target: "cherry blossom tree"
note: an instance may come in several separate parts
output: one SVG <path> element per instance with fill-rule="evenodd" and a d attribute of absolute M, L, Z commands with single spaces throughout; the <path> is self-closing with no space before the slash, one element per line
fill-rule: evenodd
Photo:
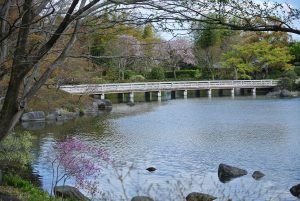
<path fill-rule="evenodd" d="M 113 52 L 114 56 L 117 56 L 119 75 L 119 80 L 124 80 L 124 75 L 125 71 L 128 66 L 133 64 L 137 59 L 143 55 L 143 54 L 140 42 L 134 37 L 129 35 L 120 35 L 114 43 Z"/>
<path fill-rule="evenodd" d="M 187 64 L 196 65 L 196 60 L 194 56 L 193 51 L 192 43 L 182 38 L 177 39 L 169 41 L 164 41 L 159 44 L 156 48 L 159 53 L 158 57 L 172 69 L 174 76 L 175 79 L 176 77 L 176 70 L 180 69 L 180 64 Z"/>

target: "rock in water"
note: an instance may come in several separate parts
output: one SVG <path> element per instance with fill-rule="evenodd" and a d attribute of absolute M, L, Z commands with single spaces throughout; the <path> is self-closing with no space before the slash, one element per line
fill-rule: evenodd
<path fill-rule="evenodd" d="M 32 112 L 24 113 L 21 118 L 21 121 L 45 121 L 45 113 L 42 111 L 36 111 Z"/>
<path fill-rule="evenodd" d="M 148 167 L 146 170 L 150 172 L 152 172 L 156 171 L 156 168 L 154 167 Z"/>
<path fill-rule="evenodd" d="M 64 185 L 66 186 L 55 186 L 54 188 L 54 192 L 55 196 L 59 197 L 68 198 L 76 200 L 85 201 L 89 201 L 89 199 L 82 194 L 77 188 L 70 186 Z"/>
<path fill-rule="evenodd" d="M 291 188 L 290 189 L 291 194 L 296 197 L 300 198 L 300 184 L 296 185 Z"/>
<path fill-rule="evenodd" d="M 265 176 L 266 175 L 259 171 L 254 171 L 252 175 L 252 177 L 256 180 L 258 180 Z"/>
<path fill-rule="evenodd" d="M 132 198 L 131 201 L 155 201 L 151 198 L 146 196 L 136 196 Z"/>
<path fill-rule="evenodd" d="M 236 167 L 224 164 L 220 164 L 218 170 L 218 176 L 220 181 L 224 183 L 229 181 L 234 178 L 242 176 L 247 175 L 247 171 Z"/>
<path fill-rule="evenodd" d="M 131 101 L 126 104 L 129 106 L 134 106 L 135 104 L 135 103 Z"/>
<path fill-rule="evenodd" d="M 102 99 L 104 100 L 98 100 L 96 101 L 98 109 L 101 110 L 105 110 L 112 109 L 112 103 L 111 101 L 107 99 Z"/>
<path fill-rule="evenodd" d="M 212 201 L 218 198 L 211 195 L 202 193 L 194 192 L 193 192 L 187 195 L 189 196 L 186 197 L 186 201 Z"/>
<path fill-rule="evenodd" d="M 282 98 L 287 97 L 293 97 L 293 94 L 289 91 L 285 89 L 281 90 L 279 89 L 277 89 L 273 91 L 266 94 L 266 96 L 271 97 L 284 97 Z"/>

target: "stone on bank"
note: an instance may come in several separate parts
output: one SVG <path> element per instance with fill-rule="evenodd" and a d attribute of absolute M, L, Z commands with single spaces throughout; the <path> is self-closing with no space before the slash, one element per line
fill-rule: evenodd
<path fill-rule="evenodd" d="M 212 201 L 218 198 L 211 195 L 197 192 L 193 192 L 187 195 L 189 196 L 186 197 L 186 201 Z"/>
<path fill-rule="evenodd" d="M 87 201 L 91 200 L 89 199 L 80 192 L 77 188 L 70 186 L 64 185 L 66 186 L 55 186 L 54 188 L 54 192 L 55 196 L 64 198 L 68 198 L 81 201 Z"/>
<path fill-rule="evenodd" d="M 131 201 L 153 201 L 155 200 L 151 198 L 146 196 L 136 196 L 132 198 Z"/>
<path fill-rule="evenodd" d="M 21 121 L 25 122 L 28 121 L 45 121 L 45 113 L 42 111 L 36 111 L 32 112 L 24 113 L 21 118 Z"/>

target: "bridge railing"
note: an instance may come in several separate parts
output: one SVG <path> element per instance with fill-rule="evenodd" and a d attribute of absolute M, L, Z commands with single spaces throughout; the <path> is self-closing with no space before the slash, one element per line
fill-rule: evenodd
<path fill-rule="evenodd" d="M 126 92 L 150 91 L 171 90 L 177 90 L 200 89 L 219 89 L 242 88 L 259 88 L 274 87 L 278 85 L 279 80 L 219 80 L 217 81 L 188 81 L 166 82 L 151 82 L 129 83 L 123 83 L 101 84 L 95 84 L 73 85 L 66 85 L 60 86 L 61 90 L 74 94 L 94 94 Z"/>

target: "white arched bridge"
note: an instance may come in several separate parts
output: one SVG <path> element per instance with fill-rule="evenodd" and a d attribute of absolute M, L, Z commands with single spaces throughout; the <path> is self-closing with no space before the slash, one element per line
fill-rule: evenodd
<path fill-rule="evenodd" d="M 72 94 L 83 95 L 101 95 L 101 99 L 105 99 L 105 94 L 122 93 L 130 93 L 130 98 L 133 102 L 134 92 L 156 92 L 158 97 L 161 97 L 161 91 L 183 91 L 186 98 L 188 90 L 207 90 L 208 97 L 212 95 L 212 90 L 216 89 L 223 90 L 231 90 L 231 95 L 234 96 L 235 92 L 241 89 L 251 89 L 253 94 L 256 95 L 256 89 L 261 88 L 269 88 L 271 89 L 277 86 L 279 82 L 278 80 L 217 80 L 213 81 L 187 81 L 165 82 L 150 82 L 128 83 L 121 83 L 99 84 L 68 85 L 63 85 L 59 88 L 64 91 Z"/>

